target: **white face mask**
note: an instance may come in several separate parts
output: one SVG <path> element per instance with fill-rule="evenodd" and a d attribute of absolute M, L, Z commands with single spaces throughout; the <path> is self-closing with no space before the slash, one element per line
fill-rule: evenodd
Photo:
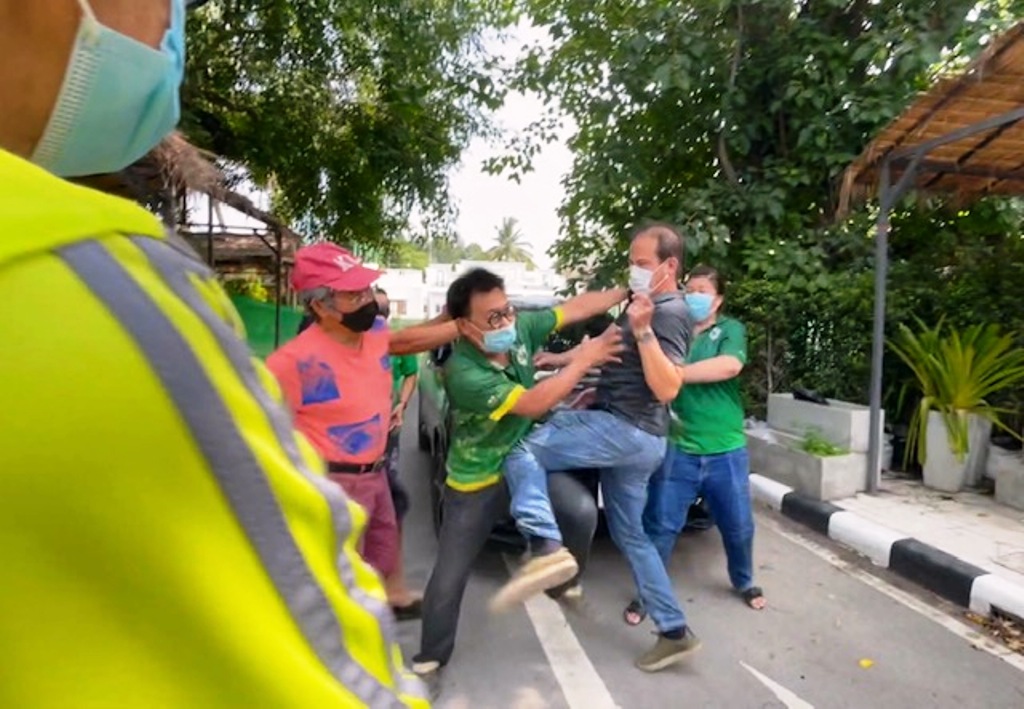
<path fill-rule="evenodd" d="M 629 288 L 634 293 L 647 295 L 660 286 L 664 279 L 660 279 L 652 285 L 652 280 L 660 267 L 653 270 L 649 270 L 636 265 L 631 265 L 629 271 Z"/>

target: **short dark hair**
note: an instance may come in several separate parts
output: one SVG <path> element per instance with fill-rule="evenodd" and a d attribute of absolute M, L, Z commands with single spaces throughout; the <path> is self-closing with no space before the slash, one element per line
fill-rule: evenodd
<path fill-rule="evenodd" d="M 724 296 L 726 283 L 717 269 L 707 265 L 699 264 L 692 269 L 686 276 L 687 281 L 693 278 L 707 278 L 713 285 L 718 295 Z"/>
<path fill-rule="evenodd" d="M 678 265 L 677 278 L 685 271 L 685 240 L 678 228 L 668 222 L 645 222 L 633 228 L 630 234 L 630 243 L 643 236 L 654 236 L 657 241 L 656 253 L 661 263 L 671 258 L 676 258 Z"/>
<path fill-rule="evenodd" d="M 475 294 L 488 293 L 498 289 L 505 290 L 505 283 L 503 278 L 483 268 L 475 268 L 458 277 L 449 287 L 446 298 L 446 305 L 449 316 L 454 319 L 467 317 L 469 313 L 471 296 Z"/>

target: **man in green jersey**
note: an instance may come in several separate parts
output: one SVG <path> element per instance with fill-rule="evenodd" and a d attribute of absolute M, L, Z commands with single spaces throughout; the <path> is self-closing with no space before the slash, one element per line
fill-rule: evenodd
<path fill-rule="evenodd" d="M 605 312 L 627 297 L 624 289 L 585 293 L 553 309 L 517 313 L 509 301 L 502 278 L 483 269 L 473 269 L 453 282 L 447 294 L 447 309 L 461 331 L 443 372 L 453 420 L 447 464 L 447 477 L 437 559 L 424 597 L 421 651 L 414 659 L 414 671 L 431 681 L 452 654 L 461 600 L 473 563 L 495 524 L 509 513 L 510 499 L 502 474 L 505 457 L 539 419 L 570 394 L 590 368 L 615 360 L 620 347 L 619 328 L 612 326 L 605 333 L 582 344 L 572 364 L 535 386 L 533 357 L 557 328 Z M 575 527 L 581 520 L 572 500 L 579 499 L 578 482 L 564 475 L 552 475 L 548 484 L 552 507 L 561 527 Z M 531 575 L 542 589 L 560 584 L 576 575 L 578 561 L 563 547 L 555 554 L 545 554 Z M 590 540 L 589 536 L 575 553 L 585 556 Z M 573 546 L 573 534 L 566 528 L 566 545 Z"/>

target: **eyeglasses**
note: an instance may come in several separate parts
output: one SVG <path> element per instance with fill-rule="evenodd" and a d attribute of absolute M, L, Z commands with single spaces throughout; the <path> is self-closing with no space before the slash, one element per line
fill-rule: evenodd
<path fill-rule="evenodd" d="M 374 298 L 372 289 L 368 288 L 361 291 L 334 291 L 332 294 L 338 301 L 348 307 L 355 307 Z"/>
<path fill-rule="evenodd" d="M 501 310 L 493 310 L 488 314 L 486 322 L 491 329 L 497 329 L 507 322 L 511 322 L 515 319 L 516 313 L 515 307 L 510 304 Z"/>

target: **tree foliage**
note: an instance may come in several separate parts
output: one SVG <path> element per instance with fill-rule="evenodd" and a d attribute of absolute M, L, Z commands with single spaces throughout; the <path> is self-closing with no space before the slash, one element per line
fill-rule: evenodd
<path fill-rule="evenodd" d="M 526 242 L 515 218 L 506 217 L 496 229 L 495 244 L 486 254 L 489 260 L 523 262 L 531 266 L 533 265 L 529 244 Z"/>
<path fill-rule="evenodd" d="M 736 284 L 729 297 L 730 306 L 750 324 L 752 367 L 760 370 L 750 393 L 760 400 L 766 390 L 800 384 L 852 400 L 867 400 L 870 341 L 873 206 L 869 205 L 841 224 L 835 221 L 841 172 L 874 136 L 940 73 L 962 64 L 995 32 L 1007 28 L 1024 13 L 1022 0 L 759 0 L 692 0 L 683 4 L 661 0 L 529 0 L 532 21 L 548 30 L 550 42 L 533 47 L 520 62 L 515 86 L 544 95 L 550 109 L 508 155 L 491 162 L 490 169 L 515 174 L 527 168 L 536 146 L 559 138 L 557 117 L 563 111 L 577 127 L 568 140 L 574 156 L 561 211 L 564 233 L 551 252 L 561 268 L 601 282 L 623 278 L 626 229 L 644 218 L 672 221 L 684 229 L 690 263 L 700 260 L 719 266 Z M 916 314 L 927 320 L 955 308 L 957 318 L 1021 319 L 1013 305 L 1024 295 L 1019 275 L 996 273 L 1002 259 L 1024 259 L 1020 236 L 1024 211 L 1014 200 L 992 200 L 961 211 L 934 199 L 902 203 L 893 218 L 890 320 L 898 322 Z M 892 379 L 907 375 L 887 360 Z"/>
<path fill-rule="evenodd" d="M 565 184 L 569 195 L 562 209 L 565 233 L 554 254 L 564 267 L 590 266 L 596 240 L 601 242 L 600 262 L 621 252 L 620 237 L 639 217 L 663 219 L 686 226 L 693 252 L 709 248 L 714 256 L 766 273 L 806 270 L 801 262 L 786 263 L 803 249 L 776 249 L 780 237 L 809 248 L 806 259 L 819 263 L 814 245 L 830 251 L 833 243 L 805 243 L 832 222 L 838 201 L 837 177 L 874 133 L 901 111 L 913 94 L 927 86 L 938 62 L 958 59 L 995 26 L 1007 25 L 1013 17 L 1009 3 L 968 0 L 905 0 L 877 3 L 866 0 L 761 0 L 696 0 L 682 4 L 658 0 L 624 3 L 619 0 L 542 2 L 531 3 L 533 20 L 548 29 L 553 43 L 536 47 L 521 61 L 518 85 L 546 96 L 553 111 L 564 110 L 579 127 L 570 140 L 575 162 Z M 534 140 L 551 139 L 550 123 L 537 123 Z M 519 155 L 492 164 L 493 169 L 517 168 Z"/>
<path fill-rule="evenodd" d="M 244 167 L 259 186 L 272 189 L 277 210 L 307 231 L 350 243 L 375 244 L 404 228 L 413 209 L 435 221 L 449 216 L 446 175 L 470 137 L 486 128 L 485 111 L 499 106 L 504 92 L 497 58 L 487 55 L 481 40 L 485 30 L 506 25 L 512 15 L 504 0 L 453 2 L 317 0 L 213 0 L 189 16 L 189 62 L 183 97 L 185 133 L 198 145 Z"/>

